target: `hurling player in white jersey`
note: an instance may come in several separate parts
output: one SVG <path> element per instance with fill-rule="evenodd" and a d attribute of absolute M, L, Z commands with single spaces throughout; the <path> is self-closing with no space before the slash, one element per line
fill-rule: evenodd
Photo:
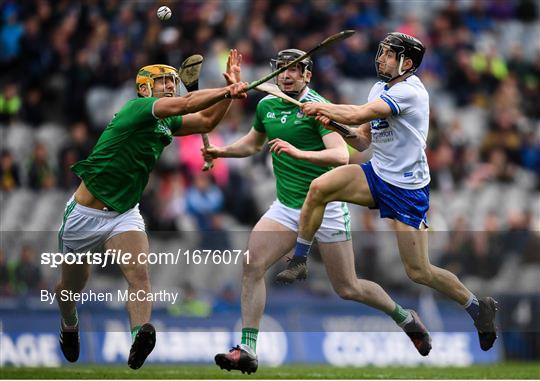
<path fill-rule="evenodd" d="M 426 214 L 429 207 L 429 189 L 430 175 L 425 153 L 429 116 L 429 97 L 421 81 L 414 73 L 421 63 L 425 50 L 424 45 L 417 39 L 408 35 L 394 32 L 387 35 L 379 45 L 375 63 L 378 77 L 383 80 L 374 85 L 369 95 L 368 103 L 361 105 L 339 105 L 319 103 L 305 103 L 302 108 L 304 114 L 314 116 L 327 126 L 330 120 L 360 126 L 355 132 L 357 137 L 346 139 L 347 143 L 360 151 L 373 147 L 373 159 L 361 165 L 349 165 L 336 168 L 324 174 L 312 182 L 301 212 L 299 232 L 294 259 L 286 271 L 290 278 L 305 271 L 305 264 L 314 234 L 319 227 L 326 204 L 333 201 L 345 201 L 380 210 L 381 218 L 390 218 L 396 231 L 399 253 L 407 274 L 414 282 L 428 286 L 439 291 L 462 305 L 472 318 L 479 334 L 480 345 L 483 350 L 489 350 L 497 338 L 495 325 L 496 301 L 489 297 L 479 299 L 450 272 L 430 264 L 428 253 L 428 240 Z"/>

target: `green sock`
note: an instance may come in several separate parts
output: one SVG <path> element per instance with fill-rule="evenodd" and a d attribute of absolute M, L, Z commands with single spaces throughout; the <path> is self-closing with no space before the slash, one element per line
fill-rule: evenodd
<path fill-rule="evenodd" d="M 395 308 L 392 313 L 388 314 L 397 324 L 401 326 L 411 321 L 412 316 L 408 310 L 402 308 L 399 304 L 395 303 Z"/>
<path fill-rule="evenodd" d="M 69 316 L 67 318 L 63 318 L 64 323 L 66 326 L 73 327 L 77 325 L 78 323 L 78 316 L 77 309 L 74 309 L 73 313 Z"/>
<path fill-rule="evenodd" d="M 242 332 L 241 344 L 244 344 L 250 347 L 255 353 L 256 351 L 257 338 L 259 330 L 255 328 L 244 328 L 243 327 Z"/>
<path fill-rule="evenodd" d="M 138 325 L 134 327 L 131 330 L 132 343 L 134 341 L 137 334 L 141 328 L 142 326 L 140 325 Z"/>

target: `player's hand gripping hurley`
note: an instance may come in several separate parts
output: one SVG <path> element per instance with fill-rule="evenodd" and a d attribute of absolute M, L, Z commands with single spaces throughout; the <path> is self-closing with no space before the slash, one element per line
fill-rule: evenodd
<path fill-rule="evenodd" d="M 199 77 L 202 65 L 203 60 L 203 56 L 197 54 L 189 57 L 185 59 L 182 63 L 180 67 L 179 74 L 180 79 L 186 88 L 187 91 L 190 92 L 198 90 L 199 86 Z M 201 134 L 204 146 L 206 148 L 209 146 L 208 135 L 205 133 Z M 203 171 L 207 171 L 213 167 L 213 161 L 206 161 L 203 168 Z"/>

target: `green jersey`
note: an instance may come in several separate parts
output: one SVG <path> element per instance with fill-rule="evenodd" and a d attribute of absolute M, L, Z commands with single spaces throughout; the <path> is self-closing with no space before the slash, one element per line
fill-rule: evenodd
<path fill-rule="evenodd" d="M 320 151 L 326 148 L 321 137 L 332 132 L 324 127 L 312 117 L 304 116 L 299 107 L 269 94 L 259 102 L 257 106 L 255 120 L 253 126 L 255 130 L 266 134 L 269 140 L 276 138 L 286 141 L 302 151 Z M 297 209 L 301 208 L 312 180 L 333 168 L 329 166 L 323 166 L 293 158 L 284 152 L 279 155 L 272 153 L 273 168 L 277 184 L 277 197 L 280 202 L 289 207 Z M 300 101 L 305 102 L 311 101 L 318 102 L 329 102 L 310 88 Z"/>
<path fill-rule="evenodd" d="M 103 132 L 88 158 L 73 165 L 72 169 L 84 182 L 89 191 L 111 209 L 123 213 L 136 205 L 140 200 L 143 191 L 148 181 L 149 175 L 160 156 L 165 146 L 172 142 L 172 135 L 182 126 L 182 116 L 177 116 L 158 119 L 153 115 L 153 105 L 157 98 L 149 97 L 133 99 L 127 102 L 115 116 Z"/>

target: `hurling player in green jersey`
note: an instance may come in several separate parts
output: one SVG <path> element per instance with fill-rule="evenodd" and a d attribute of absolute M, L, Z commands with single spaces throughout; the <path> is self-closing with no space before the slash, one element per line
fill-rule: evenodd
<path fill-rule="evenodd" d="M 227 87 L 195 91 L 183 96 L 176 96 L 179 83 L 178 71 L 173 67 L 159 64 L 146 66 L 140 69 L 136 78 L 137 98 L 128 101 L 116 114 L 102 134 L 88 158 L 75 164 L 72 169 L 83 181 L 67 204 L 58 237 L 60 249 L 63 253 L 103 252 L 101 248 L 113 253 L 130 253 L 132 258 L 123 258 L 120 268 L 128 284 L 128 295 L 127 308 L 133 341 L 127 364 L 134 369 L 140 368 L 154 347 L 156 338 L 155 329 L 149 322 L 151 314 L 152 304 L 150 281 L 144 255 L 149 250 L 149 246 L 144 223 L 139 211 L 138 204 L 151 172 L 166 145 L 171 143 L 173 134 L 179 136 L 211 131 L 223 117 L 229 108 L 231 101 L 224 99 L 227 93 L 233 98 L 246 98 L 246 84 L 240 81 L 240 71 L 241 57 L 235 49 L 230 51 L 225 75 Z M 71 293 L 80 293 L 84 288 L 90 273 L 90 263 L 68 265 L 64 263 L 62 267 L 61 279 L 56 287 L 56 293 L 61 315 L 60 346 L 67 361 L 74 362 L 79 358 L 79 324 L 75 300 L 59 296 Z"/>

